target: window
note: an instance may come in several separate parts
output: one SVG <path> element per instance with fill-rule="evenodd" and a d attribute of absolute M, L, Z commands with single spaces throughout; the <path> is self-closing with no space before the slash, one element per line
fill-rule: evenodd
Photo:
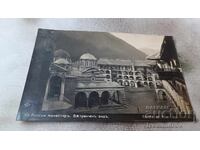
<path fill-rule="evenodd" d="M 110 79 L 110 75 L 106 75 L 106 78 L 109 79 Z"/>

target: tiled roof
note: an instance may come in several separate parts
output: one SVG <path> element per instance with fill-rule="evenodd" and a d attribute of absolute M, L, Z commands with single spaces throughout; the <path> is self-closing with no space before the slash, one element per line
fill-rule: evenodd
<path fill-rule="evenodd" d="M 155 60 L 160 59 L 160 53 L 158 53 L 160 52 L 156 53 L 152 55 L 147 56 L 146 59 L 151 60 Z"/>
<path fill-rule="evenodd" d="M 132 61 L 130 60 L 115 59 L 100 58 L 97 62 L 97 64 L 108 65 L 121 65 L 125 66 L 132 65 Z"/>
<path fill-rule="evenodd" d="M 77 84 L 77 88 L 115 88 L 120 87 L 118 88 L 122 88 L 124 87 L 120 85 L 116 82 L 87 82 L 89 83 L 85 82 L 80 82 Z"/>
<path fill-rule="evenodd" d="M 135 60 L 134 66 L 146 66 L 155 65 L 156 62 L 149 60 Z"/>

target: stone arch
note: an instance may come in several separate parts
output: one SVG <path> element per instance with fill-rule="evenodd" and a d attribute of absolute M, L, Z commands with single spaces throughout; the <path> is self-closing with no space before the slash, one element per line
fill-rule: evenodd
<path fill-rule="evenodd" d="M 138 81 L 137 83 L 137 87 L 143 87 L 143 85 L 141 81 Z"/>
<path fill-rule="evenodd" d="M 123 81 L 122 80 L 118 80 L 118 83 L 121 85 L 123 85 Z"/>
<path fill-rule="evenodd" d="M 123 72 L 124 75 L 128 75 L 128 72 L 126 71 Z"/>
<path fill-rule="evenodd" d="M 121 79 L 122 79 L 122 75 L 118 75 L 118 78 Z"/>
<path fill-rule="evenodd" d="M 50 98 L 56 98 L 58 100 L 60 96 L 61 92 L 61 88 L 62 78 L 58 76 L 52 76 L 50 80 L 50 88 L 48 94 L 48 98 L 52 99 Z"/>
<path fill-rule="evenodd" d="M 105 105 L 108 104 L 108 101 L 110 97 L 110 93 L 108 91 L 104 91 L 103 93 L 102 91 L 101 98 L 101 104 Z"/>
<path fill-rule="evenodd" d="M 142 80 L 142 79 L 139 75 L 138 77 L 137 75 L 136 80 Z"/>
<path fill-rule="evenodd" d="M 131 71 L 130 70 L 129 75 L 133 75 L 133 72 Z"/>
<path fill-rule="evenodd" d="M 135 82 L 134 81 L 130 81 L 130 85 L 131 87 L 135 87 Z"/>
<path fill-rule="evenodd" d="M 80 107 L 87 107 L 87 96 L 84 92 L 80 92 L 76 94 L 75 99 L 75 108 Z"/>
<path fill-rule="evenodd" d="M 149 82 L 149 86 L 150 88 L 154 88 L 154 86 L 153 82 Z"/>
<path fill-rule="evenodd" d="M 110 75 L 106 75 L 106 78 L 109 79 L 110 79 Z"/>
<path fill-rule="evenodd" d="M 99 104 L 99 96 L 98 92 L 94 91 L 90 93 L 89 96 L 88 101 L 88 105 L 89 107 L 98 106 Z"/>
<path fill-rule="evenodd" d="M 137 71 L 135 73 L 136 77 L 138 75 L 140 75 L 140 73 L 141 72 Z"/>
<path fill-rule="evenodd" d="M 128 76 L 124 76 L 124 79 L 129 79 Z"/>
<path fill-rule="evenodd" d="M 124 84 L 125 86 L 129 86 L 129 82 L 126 80 L 125 79 Z"/>
<path fill-rule="evenodd" d="M 152 77 L 148 77 L 149 82 L 150 81 L 153 81 Z"/>
<path fill-rule="evenodd" d="M 106 74 L 110 74 L 110 70 L 106 70 Z"/>
<path fill-rule="evenodd" d="M 148 87 L 148 83 L 146 81 L 143 83 L 145 87 Z"/>
<path fill-rule="evenodd" d="M 130 80 L 134 80 L 134 77 L 132 76 L 129 77 Z"/>

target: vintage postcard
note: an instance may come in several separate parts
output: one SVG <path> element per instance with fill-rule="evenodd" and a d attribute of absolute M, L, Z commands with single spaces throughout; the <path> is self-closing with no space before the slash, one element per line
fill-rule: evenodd
<path fill-rule="evenodd" d="M 178 58 L 174 41 L 172 36 L 167 36 L 145 35 L 125 33 L 92 32 L 84 31 L 66 31 L 39 29 L 31 62 L 17 118 L 17 120 L 26 121 L 104 121 L 108 122 L 115 121 L 142 121 L 146 122 L 163 121 L 192 121 L 195 119 L 180 64 Z"/>

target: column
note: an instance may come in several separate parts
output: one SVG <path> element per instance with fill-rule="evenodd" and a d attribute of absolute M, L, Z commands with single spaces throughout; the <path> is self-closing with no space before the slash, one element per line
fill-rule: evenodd
<path fill-rule="evenodd" d="M 120 104 L 119 94 L 119 91 L 116 91 L 117 99 L 117 100 Z"/>
<path fill-rule="evenodd" d="M 101 107 L 102 102 L 101 101 L 103 91 L 98 91 L 99 97 L 99 104 Z"/>
<path fill-rule="evenodd" d="M 62 101 L 64 100 L 64 93 L 65 83 L 65 79 L 62 79 L 61 86 L 61 90 L 59 100 Z"/>
<path fill-rule="evenodd" d="M 108 104 L 112 104 L 113 99 L 111 98 L 113 98 L 113 94 L 112 91 L 108 90 L 108 91 L 110 95 L 108 102 Z"/>
<path fill-rule="evenodd" d="M 137 88 L 138 87 L 137 82 L 135 79 L 135 88 Z"/>
<path fill-rule="evenodd" d="M 89 94 L 91 93 L 87 92 L 86 91 L 87 102 L 86 100 L 87 104 L 87 107 L 89 107 Z"/>
<path fill-rule="evenodd" d="M 47 100 L 49 89 L 50 77 L 47 82 L 45 93 L 44 100 Z"/>
<path fill-rule="evenodd" d="M 121 103 L 124 103 L 126 100 L 125 92 L 124 89 L 120 91 L 121 95 L 121 101 L 122 99 Z"/>

